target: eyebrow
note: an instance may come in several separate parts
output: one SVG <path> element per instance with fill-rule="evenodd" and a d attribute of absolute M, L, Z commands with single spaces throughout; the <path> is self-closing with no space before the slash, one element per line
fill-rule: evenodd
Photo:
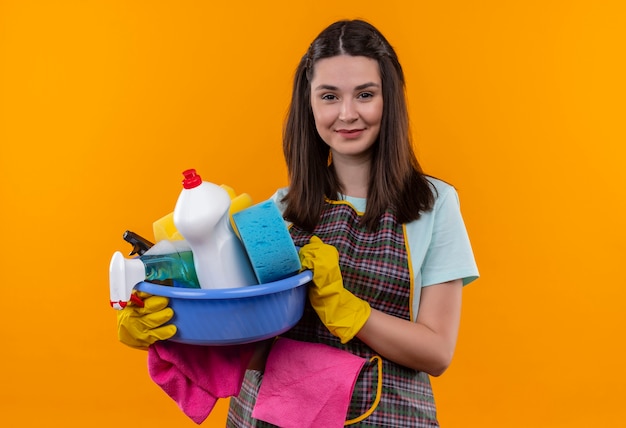
<path fill-rule="evenodd" d="M 368 82 L 363 84 L 362 84 L 355 87 L 355 90 L 361 90 L 366 89 L 372 87 L 380 87 L 380 85 L 376 83 L 372 82 Z M 316 91 L 321 90 L 329 90 L 336 91 L 340 89 L 336 86 L 323 84 L 318 86 L 315 89 Z"/>

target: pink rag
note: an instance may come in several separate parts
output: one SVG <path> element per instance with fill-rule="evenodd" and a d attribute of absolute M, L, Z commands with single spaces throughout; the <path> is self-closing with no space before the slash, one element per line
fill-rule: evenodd
<path fill-rule="evenodd" d="M 295 341 L 290 339 L 280 338 L 275 343 L 268 357 L 264 375 L 252 415 L 255 418 L 285 428 L 322 427 L 326 428 L 343 427 L 354 387 L 358 375 L 366 360 L 350 353 L 327 345 Z"/>
<path fill-rule="evenodd" d="M 148 369 L 152 380 L 162 388 L 178 405 L 181 410 L 197 424 L 201 424 L 208 416 L 219 398 L 224 398 L 238 395 L 240 391 L 245 372 L 254 350 L 253 344 L 222 346 L 197 346 L 168 341 L 158 342 L 149 347 L 148 356 Z"/>

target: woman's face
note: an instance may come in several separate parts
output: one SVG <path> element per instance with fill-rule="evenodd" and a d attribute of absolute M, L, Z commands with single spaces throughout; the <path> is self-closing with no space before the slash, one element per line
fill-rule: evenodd
<path fill-rule="evenodd" d="M 314 65 L 311 87 L 311 104 L 317 130 L 322 139 L 330 146 L 334 159 L 338 156 L 355 157 L 369 155 L 369 151 L 379 135 L 383 109 L 382 84 L 377 60 L 362 56 L 341 55 L 319 60 Z"/>

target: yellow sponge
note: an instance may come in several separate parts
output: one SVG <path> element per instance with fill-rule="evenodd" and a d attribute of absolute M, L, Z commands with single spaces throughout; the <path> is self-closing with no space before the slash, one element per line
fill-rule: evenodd
<path fill-rule="evenodd" d="M 221 185 L 229 194 L 231 199 L 231 203 L 229 211 L 231 225 L 236 234 L 239 236 L 236 225 L 233 219 L 233 214 L 243 210 L 252 206 L 253 202 L 251 197 L 247 193 L 243 193 L 237 196 L 235 192 L 231 187 L 225 185 Z"/>
<path fill-rule="evenodd" d="M 156 243 L 162 240 L 182 240 L 184 239 L 178 231 L 175 226 L 173 220 L 173 211 L 153 223 L 153 231 Z"/>

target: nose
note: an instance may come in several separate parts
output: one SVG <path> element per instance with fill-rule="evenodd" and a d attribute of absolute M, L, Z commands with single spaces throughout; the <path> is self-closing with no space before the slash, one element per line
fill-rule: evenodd
<path fill-rule="evenodd" d="M 352 99 L 346 99 L 341 103 L 339 115 L 339 120 L 346 123 L 352 123 L 358 119 L 358 113 Z"/>

